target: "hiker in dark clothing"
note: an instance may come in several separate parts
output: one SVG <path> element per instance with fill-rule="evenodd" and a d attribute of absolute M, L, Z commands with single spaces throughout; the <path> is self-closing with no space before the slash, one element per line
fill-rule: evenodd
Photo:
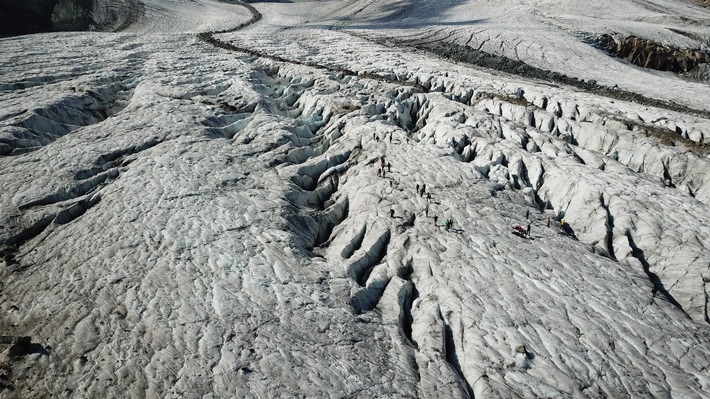
<path fill-rule="evenodd" d="M 531 225 L 528 221 L 527 228 L 527 235 L 529 238 L 531 231 Z"/>
<path fill-rule="evenodd" d="M 419 184 L 416 184 L 416 192 L 418 193 L 420 190 L 420 188 Z"/>
<path fill-rule="evenodd" d="M 386 166 L 387 166 L 388 172 L 391 172 L 391 164 L 388 162 Z"/>
<path fill-rule="evenodd" d="M 428 192 L 427 195 L 427 201 L 430 202 L 431 202 L 431 193 Z"/>
<path fill-rule="evenodd" d="M 393 134 L 391 132 L 390 135 L 389 139 L 390 145 L 392 142 L 392 138 Z"/>
<path fill-rule="evenodd" d="M 395 213 L 394 209 L 390 209 L 389 214 L 390 212 L 390 217 L 393 218 L 394 218 L 394 213 Z"/>
<path fill-rule="evenodd" d="M 531 211 L 527 210 L 526 213 L 526 214 L 525 218 L 528 219 L 529 219 L 529 212 Z"/>
<path fill-rule="evenodd" d="M 438 217 L 437 215 L 433 215 L 435 216 L 433 217 L 435 226 L 437 225 Z"/>
<path fill-rule="evenodd" d="M 427 205 L 425 209 L 425 216 L 429 217 L 428 216 L 429 206 Z"/>

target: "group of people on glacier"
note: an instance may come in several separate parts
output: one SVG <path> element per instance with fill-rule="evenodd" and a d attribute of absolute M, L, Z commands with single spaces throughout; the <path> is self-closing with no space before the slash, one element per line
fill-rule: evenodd
<path fill-rule="evenodd" d="M 524 238 L 532 238 L 531 233 L 532 223 L 530 219 L 530 210 L 527 210 L 525 217 L 526 220 L 525 225 L 519 224 L 513 226 L 513 233 Z M 426 184 L 421 184 L 416 183 L 415 193 L 421 197 L 425 197 L 427 201 L 425 209 L 425 216 L 429 218 L 429 205 L 432 201 L 432 194 L 426 188 Z M 390 173 L 392 166 L 390 162 L 386 162 L 385 157 L 381 155 L 379 165 L 377 171 L 377 176 L 382 178 L 386 177 L 386 173 Z M 562 218 L 559 224 L 560 232 L 576 238 L 568 223 Z M 454 223 L 452 219 L 447 218 L 444 223 L 444 228 L 448 231 L 452 228 Z M 435 226 L 438 226 L 438 215 L 434 214 L 432 217 Z M 547 227 L 551 227 L 551 216 L 548 216 L 546 222 Z M 394 208 L 389 210 L 390 217 L 395 218 L 395 213 Z M 379 136 L 373 132 L 373 137 L 378 143 L 380 140 Z M 392 133 L 389 134 L 389 142 L 392 143 Z M 389 184 L 392 185 L 392 180 Z M 407 143 L 409 141 L 407 136 Z"/>

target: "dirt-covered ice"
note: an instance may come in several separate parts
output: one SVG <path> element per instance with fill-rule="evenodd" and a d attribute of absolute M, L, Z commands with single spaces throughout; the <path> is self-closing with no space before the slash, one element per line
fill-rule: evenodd
<path fill-rule="evenodd" d="M 209 15 L 229 12 L 236 27 L 253 17 L 248 7 L 214 2 L 145 2 L 147 11 L 131 32 L 42 34 L 0 40 L 0 251 L 0 397 L 445 397 L 449 398 L 628 397 L 705 398 L 710 390 L 710 345 L 707 308 L 710 291 L 710 167 L 707 149 L 706 86 L 608 60 L 629 74 L 603 81 L 664 102 L 680 100 L 657 82 L 698 91 L 678 102 L 699 112 L 684 112 L 595 95 L 570 87 L 450 62 L 414 48 L 425 38 L 459 43 L 463 28 L 484 25 L 488 36 L 505 37 L 505 14 L 493 12 L 501 2 L 411 2 L 329 2 L 253 2 L 262 19 L 243 30 L 206 37 L 191 32 L 227 29 L 224 21 Z M 534 26 L 554 38 L 541 53 L 518 58 L 535 65 L 541 54 L 562 54 L 583 45 L 560 24 L 578 21 L 587 32 L 600 29 L 593 17 L 605 10 L 590 6 L 575 14 L 557 14 L 547 2 L 536 2 L 539 12 L 525 18 L 527 6 L 500 5 L 517 15 L 521 34 Z M 565 64 L 560 72 L 586 79 L 598 68 L 602 53 L 587 64 Z M 648 21 L 617 19 L 614 26 L 648 31 Z M 211 10 L 190 23 L 195 8 Z M 472 29 L 470 42 L 487 40 Z M 710 31 L 697 27 L 696 37 L 709 37 Z M 529 236 L 512 228 L 530 224 Z"/>

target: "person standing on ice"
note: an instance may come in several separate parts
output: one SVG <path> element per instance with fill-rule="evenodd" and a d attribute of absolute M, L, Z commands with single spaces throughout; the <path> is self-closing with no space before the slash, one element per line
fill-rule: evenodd
<path fill-rule="evenodd" d="M 547 226 L 548 228 L 550 227 L 551 219 L 549 215 L 547 218 Z"/>
<path fill-rule="evenodd" d="M 416 184 L 416 192 L 419 193 L 420 189 L 420 188 L 419 184 Z"/>
<path fill-rule="evenodd" d="M 378 168 L 377 172 L 377 176 L 380 177 L 382 176 L 382 169 L 380 168 Z"/>
<path fill-rule="evenodd" d="M 531 224 L 530 220 L 527 220 L 527 228 L 526 232 L 528 237 L 530 236 L 531 230 Z"/>
<path fill-rule="evenodd" d="M 395 213 L 394 209 L 390 209 L 389 214 L 390 212 L 390 217 L 393 218 L 394 218 L 394 215 Z"/>
<path fill-rule="evenodd" d="M 434 218 L 434 223 L 435 227 L 437 225 L 438 217 L 437 215 L 434 215 L 433 220 Z"/>
<path fill-rule="evenodd" d="M 429 217 L 428 216 L 429 206 L 427 203 L 425 210 L 425 216 Z"/>
<path fill-rule="evenodd" d="M 387 161 L 387 165 L 386 165 L 388 170 L 386 171 L 391 172 L 391 164 L 388 162 Z"/>

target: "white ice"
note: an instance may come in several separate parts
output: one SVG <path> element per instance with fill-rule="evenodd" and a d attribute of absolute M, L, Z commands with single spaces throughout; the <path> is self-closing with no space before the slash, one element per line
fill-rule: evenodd
<path fill-rule="evenodd" d="M 121 33 L 55 33 L 0 39 L 0 249 L 4 258 L 0 268 L 0 393 L 1 397 L 398 397 L 495 398 L 584 397 L 709 398 L 710 168 L 706 145 L 710 123 L 702 114 L 710 102 L 709 86 L 667 73 L 650 72 L 605 55 L 581 39 L 610 31 L 637 35 L 680 46 L 695 47 L 710 39 L 706 8 L 668 0 L 600 2 L 554 1 L 305 1 L 252 3 L 263 19 L 235 32 L 214 35 L 222 48 L 201 40 L 193 33 L 228 30 L 253 18 L 247 6 L 211 1 L 145 1 L 143 18 Z M 561 85 L 453 63 L 405 44 L 427 41 L 450 41 L 525 61 L 531 65 L 689 107 L 686 113 L 600 96 Z M 32 338 L 19 356 L 7 336 Z M 514 236 L 512 226 L 531 221 L 531 237 Z M 424 183 L 431 199 L 414 191 Z"/>

